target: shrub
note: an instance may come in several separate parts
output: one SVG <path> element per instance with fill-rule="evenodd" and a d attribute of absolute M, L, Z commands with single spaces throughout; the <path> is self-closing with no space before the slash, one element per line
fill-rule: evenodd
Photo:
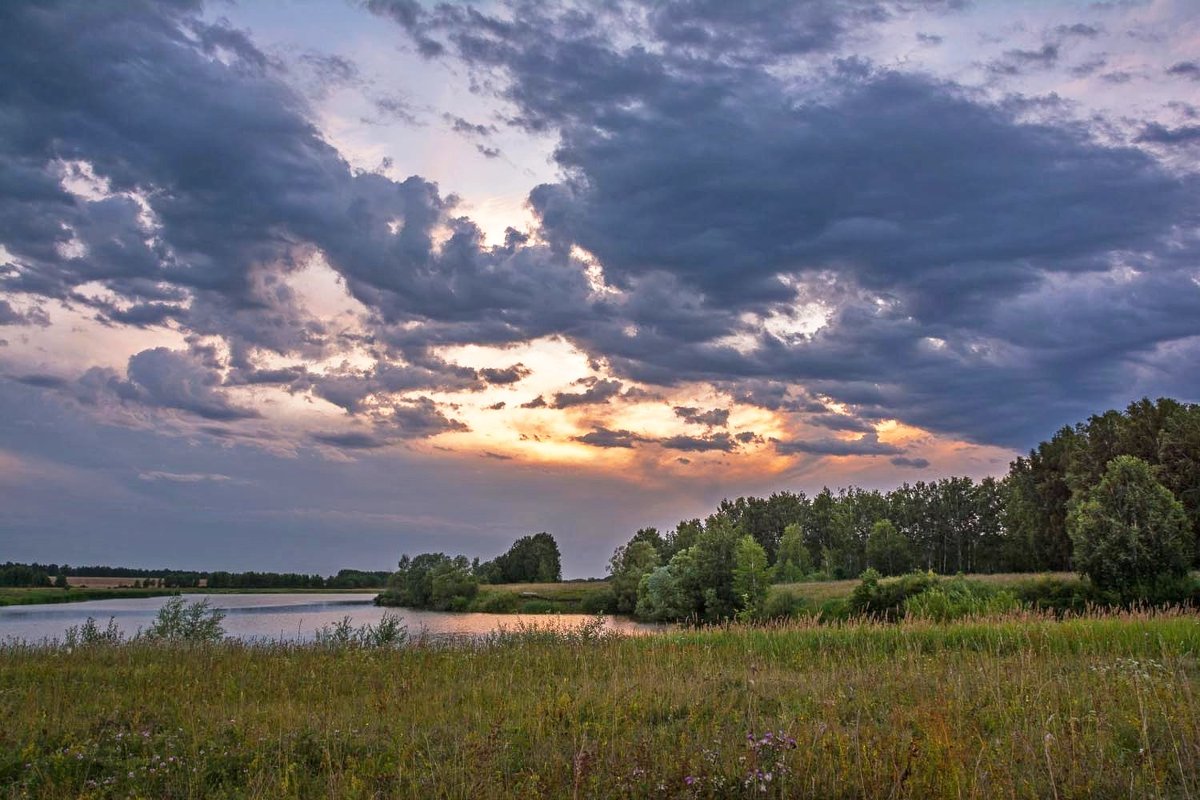
<path fill-rule="evenodd" d="M 94 618 L 88 617 L 83 625 L 68 627 L 65 633 L 65 643 L 67 647 L 116 645 L 121 643 L 124 637 L 111 617 L 105 629 L 100 629 Z"/>
<path fill-rule="evenodd" d="M 222 640 L 225 633 L 222 623 L 226 613 L 219 609 L 211 608 L 207 599 L 186 605 L 182 596 L 171 597 L 160 609 L 150 628 L 140 635 L 150 640 L 180 642 L 214 642 Z"/>
<path fill-rule="evenodd" d="M 519 609 L 520 613 L 525 614 L 539 614 L 554 613 L 557 609 L 554 603 L 550 601 L 542 599 L 529 599 L 521 603 Z"/>
<path fill-rule="evenodd" d="M 889 581 L 882 581 L 880 573 L 871 567 L 862 574 L 862 581 L 853 591 L 847 601 L 847 607 L 850 614 L 877 617 L 882 619 L 895 620 L 903 616 L 904 602 L 910 597 L 921 593 L 936 585 L 938 580 L 932 573 L 914 572 Z"/>
<path fill-rule="evenodd" d="M 1110 461 L 1098 484 L 1083 492 L 1073 504 L 1069 516 L 1068 527 L 1074 546 L 1074 563 L 1097 587 L 1119 591 L 1125 599 L 1144 597 L 1143 592 L 1166 579 L 1178 579 L 1186 576 L 1193 555 L 1194 536 L 1182 504 L 1152 476 L 1150 465 L 1134 456 L 1118 456 Z"/>
<path fill-rule="evenodd" d="M 968 581 L 960 577 L 942 582 L 918 594 L 906 598 L 903 605 L 903 613 L 906 618 L 928 619 L 941 622 L 950 621 L 970 616 L 1002 613 L 1018 609 L 1021 605 L 1012 591 L 1002 590 L 998 591 L 978 582 Z"/>
<path fill-rule="evenodd" d="M 605 588 L 585 592 L 580 599 L 580 608 L 583 613 L 592 614 L 607 614 L 616 613 L 616 595 L 611 589 Z"/>
<path fill-rule="evenodd" d="M 512 613 L 517 610 L 520 600 L 517 594 L 505 591 L 490 591 L 481 593 L 473 604 L 473 609 L 485 613 Z"/>
<path fill-rule="evenodd" d="M 762 617 L 769 620 L 793 618 L 812 613 L 812 607 L 808 600 L 797 594 L 784 591 L 774 591 L 768 595 L 762 610 Z"/>

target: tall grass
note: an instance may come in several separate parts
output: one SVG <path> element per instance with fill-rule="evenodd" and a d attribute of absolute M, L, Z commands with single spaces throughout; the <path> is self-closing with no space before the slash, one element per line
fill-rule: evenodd
<path fill-rule="evenodd" d="M 230 643 L 168 646 L 145 643 L 74 648 L 16 645 L 0 648 L 0 785 L 9 797 L 442 797 L 1200 797 L 1199 621 L 1180 611 L 1091 613 L 1059 621 L 1028 611 L 943 625 L 921 620 L 888 625 L 858 620 L 829 626 L 803 620 L 762 627 L 731 626 L 621 639 L 593 627 L 561 632 L 515 630 L 464 643 L 417 639 L 402 649 Z"/>

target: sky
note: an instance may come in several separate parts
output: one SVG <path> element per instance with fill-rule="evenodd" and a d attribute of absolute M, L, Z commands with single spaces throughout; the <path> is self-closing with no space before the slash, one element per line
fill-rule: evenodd
<path fill-rule="evenodd" d="M 723 497 L 1004 474 L 1011 460 L 1062 426 L 1144 396 L 1200 400 L 1200 16 L 1193 0 L 1000 2 L 996 0 L 598 0 L 587 2 L 54 0 L 0 3 L 0 560 L 238 570 L 390 569 L 402 552 L 439 551 L 491 558 L 526 533 L 554 533 L 568 578 L 602 574 L 609 553 L 639 527 L 707 515 Z"/>

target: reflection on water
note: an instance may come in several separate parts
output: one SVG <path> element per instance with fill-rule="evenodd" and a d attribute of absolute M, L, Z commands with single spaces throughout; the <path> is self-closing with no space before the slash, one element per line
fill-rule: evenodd
<path fill-rule="evenodd" d="M 316 630 L 339 622 L 348 615 L 353 625 L 375 624 L 389 611 L 400 616 L 412 636 L 423 632 L 435 636 L 473 637 L 489 633 L 501 628 L 511 630 L 519 626 L 554 627 L 576 627 L 593 619 L 586 615 L 527 615 L 441 612 L 382 608 L 373 605 L 374 593 L 334 594 L 299 593 L 289 594 L 184 594 L 186 602 L 207 599 L 212 607 L 224 610 L 226 614 L 223 624 L 227 635 L 245 640 L 268 639 L 295 641 L 311 641 Z M 61 638 L 68 627 L 83 624 L 88 617 L 95 618 L 102 628 L 111 617 L 127 636 L 150 626 L 158 610 L 168 597 L 86 601 L 75 603 L 0 607 L 0 641 L 13 638 L 30 642 Z M 659 628 L 620 618 L 607 617 L 605 628 L 625 633 L 645 633 Z"/>

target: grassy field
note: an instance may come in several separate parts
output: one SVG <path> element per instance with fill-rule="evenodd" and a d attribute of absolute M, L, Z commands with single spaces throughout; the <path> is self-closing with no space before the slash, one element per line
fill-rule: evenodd
<path fill-rule="evenodd" d="M 287 798 L 839 797 L 1200 797 L 1200 621 L 1187 614 L 1122 613 L 1056 622 L 1032 615 L 938 626 L 926 623 L 714 629 L 624 639 L 583 632 L 574 635 L 516 634 L 457 648 L 420 643 L 402 650 L 135 645 L 58 650 L 10 648 L 0 652 L 0 792 L 9 797 Z"/>
<path fill-rule="evenodd" d="M 176 594 L 179 590 L 158 588 L 150 589 L 120 588 L 72 588 L 68 590 L 60 588 L 44 587 L 31 588 L 17 587 L 0 587 L 0 606 L 63 603 L 93 600 L 166 596 Z"/>
<path fill-rule="evenodd" d="M 181 593 L 188 594 L 289 594 L 302 593 L 325 594 L 343 594 L 348 593 L 371 594 L 382 590 L 369 588 L 361 589 L 316 589 L 246 588 L 242 589 L 222 588 L 133 588 L 113 587 L 73 587 L 68 590 L 49 587 L 26 588 L 22 587 L 0 587 L 0 606 L 67 603 L 97 600 L 168 596 Z"/>
<path fill-rule="evenodd" d="M 599 580 L 552 583 L 536 583 L 481 585 L 478 596 L 473 604 L 473 609 L 498 612 L 549 613 L 580 613 L 585 610 L 580 606 L 586 595 L 606 587 L 608 582 Z M 504 603 L 496 601 L 507 596 L 515 596 L 515 602 Z"/>
<path fill-rule="evenodd" d="M 861 582 L 858 578 L 849 580 L 821 581 L 780 584 L 773 585 L 770 591 L 778 593 L 788 593 L 804 598 L 817 605 L 828 600 L 848 597 L 856 586 Z M 1080 577 L 1076 573 L 1062 572 L 1052 573 L 1017 573 L 971 574 L 965 576 L 968 580 L 976 581 L 1001 588 L 1011 587 L 1024 582 L 1041 580 L 1050 578 L 1068 581 L 1078 581 Z"/>

